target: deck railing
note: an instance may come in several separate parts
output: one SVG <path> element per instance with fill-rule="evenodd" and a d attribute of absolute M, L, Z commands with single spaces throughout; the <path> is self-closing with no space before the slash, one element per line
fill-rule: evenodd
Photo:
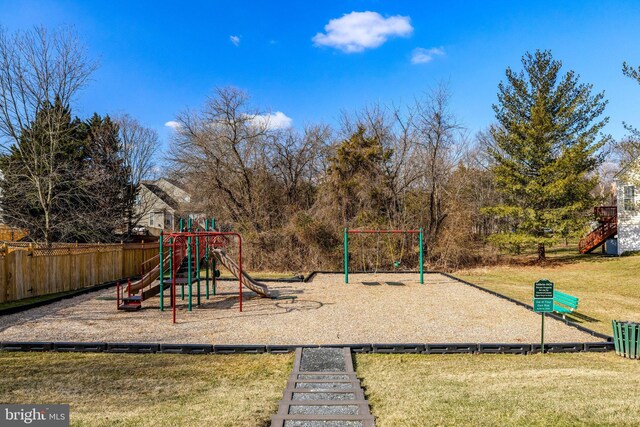
<path fill-rule="evenodd" d="M 580 253 L 585 253 L 589 252 L 594 249 L 601 244 L 608 238 L 614 235 L 617 231 L 617 222 L 604 222 L 597 228 L 590 233 L 584 238 L 579 242 L 579 249 Z"/>
<path fill-rule="evenodd" d="M 617 206 L 599 206 L 594 208 L 594 215 L 597 221 L 602 222 L 613 222 L 617 221 Z"/>

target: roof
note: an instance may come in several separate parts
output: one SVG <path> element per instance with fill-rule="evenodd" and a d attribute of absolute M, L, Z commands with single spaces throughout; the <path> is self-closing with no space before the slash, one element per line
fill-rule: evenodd
<path fill-rule="evenodd" d="M 614 179 L 618 179 L 621 175 L 627 172 L 633 165 L 637 164 L 640 159 L 640 155 L 638 155 L 624 166 L 613 176 Z"/>
<path fill-rule="evenodd" d="M 167 182 L 181 190 L 185 192 L 187 192 L 187 191 L 182 183 L 174 179 L 166 178 L 161 178 L 157 181 L 163 180 Z"/>
<path fill-rule="evenodd" d="M 143 185 L 150 191 L 165 203 L 172 208 L 179 211 L 179 203 L 173 198 L 158 186 L 152 182 L 142 182 L 141 184 Z"/>

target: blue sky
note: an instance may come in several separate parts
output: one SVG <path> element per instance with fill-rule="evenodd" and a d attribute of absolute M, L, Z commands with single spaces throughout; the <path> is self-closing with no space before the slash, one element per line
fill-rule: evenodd
<path fill-rule="evenodd" d="M 497 86 L 507 66 L 518 68 L 521 56 L 526 50 L 551 49 L 566 69 L 573 69 L 598 91 L 604 90 L 610 102 L 607 112 L 612 121 L 606 130 L 617 138 L 624 136 L 623 120 L 640 126 L 640 86 L 621 74 L 621 65 L 624 60 L 640 66 L 640 1 L 485 1 L 481 2 L 381 1 L 234 1 L 171 2 L 159 1 L 0 1 L 0 24 L 13 31 L 41 24 L 50 27 L 72 24 L 83 39 L 90 56 L 101 63 L 89 86 L 79 95 L 76 113 L 84 117 L 94 113 L 128 113 L 159 132 L 165 142 L 171 130 L 164 125 L 187 107 L 198 108 L 216 86 L 234 85 L 249 91 L 255 104 L 288 116 L 296 128 L 312 122 L 334 123 L 341 110 L 354 110 L 375 101 L 386 103 L 409 102 L 439 81 L 448 81 L 453 94 L 453 109 L 472 135 L 493 121 L 492 103 L 496 101 Z"/>

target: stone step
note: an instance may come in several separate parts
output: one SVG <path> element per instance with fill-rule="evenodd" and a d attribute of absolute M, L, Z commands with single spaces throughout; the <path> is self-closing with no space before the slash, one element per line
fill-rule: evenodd
<path fill-rule="evenodd" d="M 360 409 L 358 405 L 347 404 L 337 405 L 295 405 L 293 404 L 288 406 L 288 414 L 305 415 L 325 415 L 329 414 L 360 415 Z"/>
<path fill-rule="evenodd" d="M 301 382 L 286 386 L 285 391 L 290 389 L 295 391 L 310 390 L 319 391 L 350 390 L 356 390 L 360 389 L 360 385 L 348 382 L 342 383 L 325 382 L 321 383 L 305 383 Z"/>
<path fill-rule="evenodd" d="M 354 373 L 344 373 L 340 372 L 336 373 L 325 373 L 321 372 L 317 373 L 309 372 L 304 372 L 300 373 L 292 374 L 292 379 L 297 380 L 316 380 L 314 379 L 323 380 L 351 380 L 355 381 L 357 378 Z"/>
<path fill-rule="evenodd" d="M 283 397 L 279 404 L 278 413 L 272 417 L 272 427 L 368 427 L 374 425 L 374 419 L 370 412 L 368 402 L 365 398 L 360 382 L 354 371 L 349 348 L 297 348 L 294 367 L 283 393 Z"/>
<path fill-rule="evenodd" d="M 333 414 L 370 415 L 367 401 L 363 399 L 359 400 L 310 400 L 288 401 L 281 401 L 277 415 L 298 414 Z"/>
<path fill-rule="evenodd" d="M 285 390 L 283 394 L 283 400 L 295 401 L 308 400 L 337 400 L 341 401 L 348 400 L 357 400 L 364 399 L 364 395 L 361 389 L 356 391 L 335 389 L 328 391 L 321 391 L 299 390 L 292 389 L 288 390 Z"/>
<path fill-rule="evenodd" d="M 374 417 L 371 415 L 357 415 L 335 414 L 289 414 L 287 415 L 276 415 L 272 417 L 272 427 L 357 427 L 374 427 Z"/>

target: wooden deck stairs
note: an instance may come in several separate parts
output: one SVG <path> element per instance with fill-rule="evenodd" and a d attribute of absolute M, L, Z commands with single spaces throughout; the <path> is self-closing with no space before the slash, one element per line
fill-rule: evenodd
<path fill-rule="evenodd" d="M 583 254 L 589 253 L 604 244 L 607 239 L 616 235 L 617 233 L 617 206 L 602 206 L 594 208 L 594 215 L 599 224 L 597 228 L 590 232 L 587 236 L 580 240 L 578 247 L 580 253 Z"/>

